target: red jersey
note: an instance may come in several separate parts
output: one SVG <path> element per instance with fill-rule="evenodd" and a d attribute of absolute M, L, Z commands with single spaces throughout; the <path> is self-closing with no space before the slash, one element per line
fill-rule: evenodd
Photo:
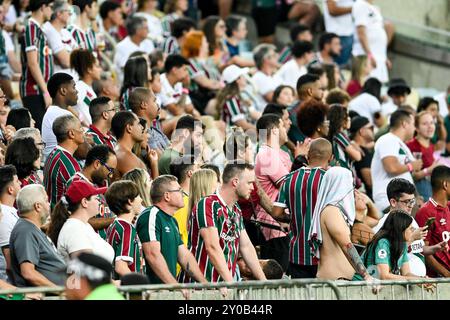
<path fill-rule="evenodd" d="M 435 160 L 433 155 L 434 151 L 434 146 L 431 142 L 428 148 L 427 148 L 421 145 L 417 139 L 416 138 L 416 137 L 410 141 L 406 143 L 411 152 L 422 152 L 423 168 L 427 168 L 431 166 Z"/>

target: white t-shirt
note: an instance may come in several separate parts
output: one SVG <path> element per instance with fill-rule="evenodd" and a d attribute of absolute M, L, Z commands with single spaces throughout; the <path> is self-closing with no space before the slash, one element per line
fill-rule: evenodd
<path fill-rule="evenodd" d="M 165 73 L 160 76 L 161 86 L 161 92 L 157 96 L 160 100 L 163 108 L 170 104 L 175 104 L 179 102 L 183 93 L 183 86 L 181 82 L 176 83 L 173 87 L 169 82 Z M 193 104 L 188 94 L 186 97 L 185 104 Z"/>
<path fill-rule="evenodd" d="M 305 66 L 301 66 L 294 60 L 296 59 L 292 59 L 287 62 L 276 72 L 275 77 L 276 77 L 280 79 L 282 84 L 285 85 L 291 86 L 292 88 L 296 89 L 297 82 L 299 78 L 307 73 L 307 70 Z"/>
<path fill-rule="evenodd" d="M 89 112 L 89 106 L 91 101 L 97 97 L 94 91 L 91 86 L 87 85 L 84 81 L 80 80 L 76 82 L 76 88 L 78 92 L 78 100 L 77 105 L 73 107 L 79 112 L 79 119 L 89 125 L 93 124 L 92 123 L 92 119 Z"/>
<path fill-rule="evenodd" d="M 123 69 L 128 59 L 131 54 L 137 51 L 141 51 L 145 52 L 149 55 L 155 48 L 153 43 L 151 40 L 147 39 L 141 42 L 139 46 L 132 42 L 130 37 L 128 36 L 117 44 L 115 53 L 114 58 L 114 63 L 121 80 L 123 79 Z"/>
<path fill-rule="evenodd" d="M 374 113 L 382 111 L 381 105 L 378 99 L 372 95 L 367 93 L 363 93 L 351 100 L 349 104 L 349 110 L 355 111 L 361 116 L 368 118 L 371 124 L 375 123 L 374 122 Z"/>
<path fill-rule="evenodd" d="M 383 83 L 389 81 L 387 66 L 386 67 L 387 51 L 387 35 L 384 26 L 383 18 L 379 9 L 379 8 L 369 3 L 365 0 L 357 0 L 353 6 L 352 13 L 354 21 L 355 27 L 362 26 L 366 27 L 366 33 L 369 46 L 372 54 L 377 63 L 377 67 L 371 72 L 370 77 L 375 77 Z M 353 56 L 366 55 L 359 40 L 357 33 L 355 31 L 353 48 L 352 52 Z"/>
<path fill-rule="evenodd" d="M 405 172 L 396 176 L 391 175 L 386 172 L 383 166 L 382 159 L 383 159 L 389 156 L 393 156 L 397 158 L 400 164 L 404 165 L 408 162 L 415 160 L 411 152 L 404 142 L 398 137 L 390 132 L 389 132 L 378 139 L 375 145 L 375 150 L 371 165 L 371 173 L 373 184 L 373 197 L 376 207 L 380 212 L 389 206 L 386 190 L 387 186 L 392 179 L 397 178 L 403 178 L 413 183 L 413 179 L 410 172 Z"/>
<path fill-rule="evenodd" d="M 422 253 L 424 248 L 425 244 L 423 240 L 417 240 L 413 242 L 412 241 L 411 245 L 411 252 L 408 252 L 408 256 L 410 269 L 413 274 L 420 276 L 426 276 L 426 267 L 422 260 L 413 253 Z M 375 234 L 379 231 L 384 224 L 386 220 L 390 213 L 388 213 L 381 218 L 376 226 L 372 228 Z M 417 229 L 419 226 L 413 218 L 412 226 Z"/>
<path fill-rule="evenodd" d="M 252 80 L 253 84 L 257 91 L 256 99 L 257 103 L 256 107 L 257 111 L 263 111 L 266 106 L 269 102 L 267 102 L 263 96 L 270 92 L 275 90 L 281 83 L 281 79 L 275 76 L 269 76 L 258 70 L 254 75 L 251 80 Z"/>
<path fill-rule="evenodd" d="M 57 246 L 58 252 L 67 262 L 70 258 L 70 254 L 77 251 L 84 250 L 92 250 L 92 253 L 98 255 L 103 258 L 112 263 L 114 259 L 114 249 L 104 240 L 95 231 L 89 223 L 85 223 L 78 219 L 69 218 L 64 224 L 58 237 Z"/>
<path fill-rule="evenodd" d="M 4 30 L 2 30 L 2 34 L 5 41 L 5 50 L 6 54 L 7 54 L 12 51 L 14 52 L 15 51 L 13 42 L 9 34 Z"/>
<path fill-rule="evenodd" d="M 439 112 L 441 116 L 445 118 L 449 113 L 448 114 L 447 99 L 447 92 L 443 92 L 435 96 L 434 97 L 435 100 L 438 101 L 439 105 Z"/>
<path fill-rule="evenodd" d="M 352 15 L 351 13 L 346 14 L 338 16 L 334 16 L 330 15 L 327 5 L 327 0 L 323 0 L 323 8 L 325 27 L 327 32 L 331 33 L 335 33 L 339 36 L 350 36 L 354 34 L 354 27 Z M 354 3 L 354 0 L 334 0 L 337 7 L 352 7 Z"/>
<path fill-rule="evenodd" d="M 10 241 L 10 236 L 13 229 L 15 225 L 19 218 L 17 214 L 17 210 L 13 207 L 1 204 L 1 208 L 2 216 L 0 214 L 0 248 L 4 246 L 8 246 Z"/>
<path fill-rule="evenodd" d="M 143 17 L 148 20 L 147 21 L 149 33 L 149 38 L 155 42 L 155 43 L 159 43 L 162 42 L 163 38 L 163 30 L 161 20 L 153 15 L 143 12 L 138 12 L 134 15 L 137 16 Z"/>
<path fill-rule="evenodd" d="M 382 104 L 381 107 L 382 112 L 383 116 L 385 116 L 387 120 L 389 120 L 392 113 L 393 113 L 398 110 L 398 106 L 394 104 L 392 100 L 388 100 L 388 101 Z"/>
<path fill-rule="evenodd" d="M 53 149 L 57 146 L 57 142 L 56 137 L 53 132 L 52 127 L 53 123 L 58 117 L 66 115 L 71 115 L 73 114 L 69 111 L 53 105 L 48 107 L 44 116 L 42 123 L 42 140 L 46 145 L 44 151 L 44 162 Z"/>
<path fill-rule="evenodd" d="M 57 31 L 54 27 L 50 22 L 45 22 L 42 28 L 45 34 L 50 47 L 54 55 L 55 55 L 62 51 L 62 50 L 66 50 L 69 54 L 78 47 L 78 45 L 70 33 L 70 32 L 63 28 L 61 31 Z M 62 68 L 58 63 L 54 63 L 54 72 L 64 72 L 71 75 L 75 73 L 68 68 Z M 55 62 L 57 62 L 58 58 L 55 58 Z"/>

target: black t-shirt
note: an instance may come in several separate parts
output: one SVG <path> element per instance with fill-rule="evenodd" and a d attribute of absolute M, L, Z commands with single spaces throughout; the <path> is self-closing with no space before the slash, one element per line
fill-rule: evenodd
<path fill-rule="evenodd" d="M 360 146 L 363 151 L 364 151 L 364 155 L 361 160 L 362 161 L 354 162 L 354 164 L 357 175 L 361 180 L 364 184 L 366 189 L 367 194 L 371 199 L 372 197 L 372 189 L 366 185 L 365 181 L 361 173 L 361 170 L 366 168 L 370 168 L 371 166 L 372 159 L 374 154 L 374 150 L 372 149 L 368 149 L 364 147 Z"/>

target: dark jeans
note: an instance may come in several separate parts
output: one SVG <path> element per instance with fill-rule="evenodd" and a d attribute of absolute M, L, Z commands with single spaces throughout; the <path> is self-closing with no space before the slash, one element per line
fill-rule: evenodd
<path fill-rule="evenodd" d="M 277 261 L 282 267 L 284 272 L 286 271 L 289 263 L 289 237 L 288 236 L 284 237 L 276 238 L 266 241 L 261 247 L 261 251 L 260 258 L 263 259 L 273 259 Z"/>
<path fill-rule="evenodd" d="M 313 266 L 301 265 L 290 263 L 287 271 L 287 275 L 291 276 L 291 278 L 316 278 L 317 271 L 318 267 L 317 265 Z"/>
<path fill-rule="evenodd" d="M 342 47 L 340 56 L 335 59 L 335 62 L 340 66 L 344 66 L 348 64 L 349 63 L 352 56 L 352 49 L 354 40 L 353 36 L 340 36 L 341 45 Z"/>
<path fill-rule="evenodd" d="M 34 119 L 35 123 L 35 128 L 39 129 L 42 133 L 42 122 L 46 109 L 44 98 L 42 95 L 33 95 L 35 96 L 30 96 L 22 97 L 23 106 L 29 110 L 33 119 Z"/>

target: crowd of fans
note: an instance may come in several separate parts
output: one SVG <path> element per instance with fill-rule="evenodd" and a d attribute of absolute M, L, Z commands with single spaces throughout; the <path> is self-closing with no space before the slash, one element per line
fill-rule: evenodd
<path fill-rule="evenodd" d="M 450 89 L 437 97 L 421 97 L 401 78 L 390 79 L 387 49 L 395 33 L 392 24 L 385 22 L 374 0 L 323 0 L 323 14 L 315 2 L 275 1 L 253 1 L 252 18 L 232 13 L 237 3 L 177 0 L 68 0 L 0 0 L 0 288 L 65 286 L 68 299 L 121 299 L 114 285 L 257 280 L 288 278 L 316 278 L 336 280 L 412 279 L 450 276 L 450 222 L 450 160 Z M 289 20 L 291 43 L 275 42 L 275 25 Z M 246 30 L 250 19 L 256 24 L 260 44 L 250 50 Z"/>

